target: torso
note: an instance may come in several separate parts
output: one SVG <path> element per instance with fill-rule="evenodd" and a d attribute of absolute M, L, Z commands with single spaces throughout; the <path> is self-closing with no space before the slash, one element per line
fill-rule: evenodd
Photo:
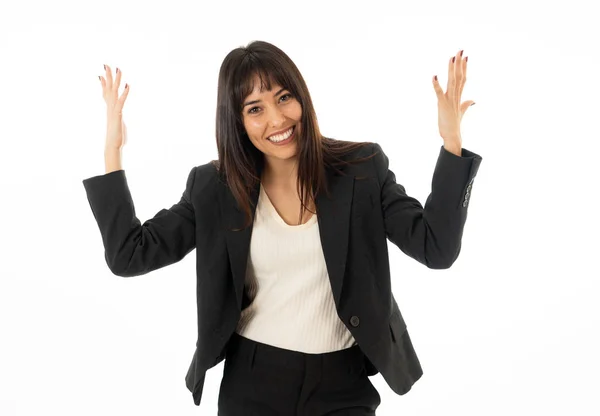
<path fill-rule="evenodd" d="M 268 196 L 270 201 L 286 224 L 293 226 L 297 224 L 301 209 L 301 205 L 300 198 L 296 190 L 289 190 L 273 188 L 264 185 L 264 182 L 262 185 L 264 190 Z M 312 211 L 305 210 L 301 223 L 302 224 L 306 223 L 314 215 L 315 207 L 313 200 L 307 203 L 307 208 Z"/>

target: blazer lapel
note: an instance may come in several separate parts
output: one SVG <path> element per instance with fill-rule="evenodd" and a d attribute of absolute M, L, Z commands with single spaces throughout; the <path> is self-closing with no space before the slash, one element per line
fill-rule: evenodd
<path fill-rule="evenodd" d="M 315 201 L 321 243 L 336 305 L 338 306 L 345 272 L 350 222 L 350 210 L 353 194 L 354 176 L 335 175 L 328 171 L 327 179 L 331 195 L 330 199 L 323 191 L 318 194 Z M 225 234 L 235 293 L 241 310 L 248 256 L 253 225 L 241 231 L 229 231 L 233 228 L 242 228 L 244 221 L 244 215 L 232 194 L 226 185 L 221 183 L 219 187 L 218 196 L 222 222 Z M 259 184 L 253 190 L 250 199 L 253 205 L 251 209 L 254 216 L 259 193 Z"/>

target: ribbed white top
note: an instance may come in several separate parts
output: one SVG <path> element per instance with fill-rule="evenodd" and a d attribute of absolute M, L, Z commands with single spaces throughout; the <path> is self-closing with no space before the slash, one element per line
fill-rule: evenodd
<path fill-rule="evenodd" d="M 281 348 L 308 353 L 326 353 L 348 348 L 357 343 L 337 314 L 321 244 L 317 218 L 315 214 L 304 224 L 292 226 L 286 223 L 275 209 L 261 185 L 252 232 L 245 282 L 245 289 L 252 302 L 242 313 L 236 332 L 244 337 Z"/>

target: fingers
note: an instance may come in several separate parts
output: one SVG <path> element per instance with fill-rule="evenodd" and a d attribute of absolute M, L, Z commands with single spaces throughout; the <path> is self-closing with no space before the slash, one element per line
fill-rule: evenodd
<path fill-rule="evenodd" d="M 108 65 L 104 65 L 106 72 L 106 78 L 99 76 L 103 90 L 103 96 L 108 105 L 119 114 L 128 95 L 129 87 L 126 83 L 123 93 L 119 98 L 118 95 L 118 90 L 121 82 L 122 72 L 118 67 L 113 81 L 112 72 Z"/>
<path fill-rule="evenodd" d="M 105 85 L 106 87 L 106 82 L 104 78 L 105 77 L 99 76 L 99 80 L 100 79 L 103 91 L 103 95 L 104 95 Z"/>
<path fill-rule="evenodd" d="M 100 78 L 103 89 L 103 94 L 105 95 L 109 92 L 114 92 L 116 96 L 120 84 L 121 76 L 121 71 L 117 67 L 115 79 L 113 81 L 112 71 L 108 65 L 104 65 L 106 79 L 104 80 L 101 76 Z"/>
<path fill-rule="evenodd" d="M 106 88 L 110 90 L 111 88 L 112 90 L 113 81 L 112 72 L 109 66 L 108 65 L 104 65 L 106 76 Z"/>
<path fill-rule="evenodd" d="M 457 81 L 458 84 L 462 83 L 463 71 L 463 62 L 464 60 L 462 56 L 464 51 L 462 50 L 460 51 L 459 51 L 455 57 L 454 68 L 455 66 L 455 77 Z"/>
<path fill-rule="evenodd" d="M 454 89 L 456 84 L 454 66 L 453 58 L 452 56 L 449 60 L 448 65 L 448 75 L 447 88 L 446 90 L 448 95 L 451 96 L 454 94 Z"/>
<path fill-rule="evenodd" d="M 464 50 L 459 50 L 455 56 L 449 59 L 448 66 L 448 80 L 446 93 L 444 92 L 437 79 L 434 75 L 433 82 L 434 89 L 439 100 L 443 99 L 445 94 L 448 100 L 458 108 L 461 106 L 460 101 L 463 89 L 466 82 L 467 66 L 467 56 L 463 56 Z"/>
<path fill-rule="evenodd" d="M 465 58 L 463 55 L 464 50 L 461 50 L 457 55 L 455 61 L 455 76 L 457 85 L 456 86 L 456 91 L 457 103 L 460 108 L 460 101 L 462 93 L 463 88 L 466 80 L 464 73 L 465 69 Z"/>
<path fill-rule="evenodd" d="M 455 56 L 449 59 L 448 70 L 448 80 L 447 93 L 452 102 L 459 106 L 460 102 L 460 99 L 464 85 L 466 81 L 466 61 L 463 57 L 464 50 L 459 50 Z"/>
<path fill-rule="evenodd" d="M 115 79 L 113 83 L 112 89 L 116 92 L 118 92 L 119 85 L 120 85 L 121 76 L 121 72 L 118 67 L 116 70 L 116 74 Z"/>
<path fill-rule="evenodd" d="M 444 92 L 437 78 L 437 76 L 434 76 L 433 81 L 434 90 L 435 90 L 438 100 L 442 100 L 443 98 Z"/>
<path fill-rule="evenodd" d="M 121 95 L 121 96 L 118 101 L 118 105 L 120 106 L 121 110 L 127 97 L 129 92 L 129 88 L 128 84 L 125 84 L 125 87 L 123 92 Z"/>
<path fill-rule="evenodd" d="M 122 112 L 124 104 L 128 94 L 129 90 L 128 84 L 126 84 L 124 90 L 124 91 L 114 104 L 113 111 L 113 112 L 119 116 L 122 116 Z"/>

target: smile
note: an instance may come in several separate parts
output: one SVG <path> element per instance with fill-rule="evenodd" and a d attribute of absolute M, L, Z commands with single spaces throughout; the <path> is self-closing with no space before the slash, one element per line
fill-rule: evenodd
<path fill-rule="evenodd" d="M 295 136 L 295 127 L 297 126 L 292 126 L 289 130 L 281 134 L 272 136 L 267 139 L 268 140 L 272 143 L 278 145 L 283 145 L 288 143 L 292 141 Z"/>

